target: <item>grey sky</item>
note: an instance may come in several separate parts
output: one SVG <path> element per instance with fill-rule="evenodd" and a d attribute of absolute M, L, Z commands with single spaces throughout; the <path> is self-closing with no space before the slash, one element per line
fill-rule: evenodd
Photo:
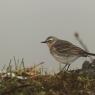
<path fill-rule="evenodd" d="M 57 63 L 52 57 L 49 53 L 47 46 L 40 43 L 42 41 L 47 37 L 50 35 L 56 36 L 63 39 L 73 42 L 75 44 L 80 46 L 78 42 L 75 39 L 73 35 L 74 32 L 77 31 L 79 32 L 81 37 L 86 44 L 90 50 L 91 52 L 95 52 L 95 46 L 94 42 L 95 34 L 95 0 L 1 0 L 0 3 L 0 63 L 2 67 L 2 64 L 6 64 L 10 61 L 8 60 L 14 56 L 16 56 L 16 58 L 20 58 L 24 57 L 25 59 L 25 63 L 26 65 L 30 65 L 34 63 L 36 63 L 36 64 L 42 61 L 45 61 L 47 66 L 54 69 L 54 65 L 58 66 L 57 65 L 52 63 Z M 80 65 L 76 64 L 78 65 L 73 64 L 72 66 L 76 65 L 75 66 L 76 68 Z"/>

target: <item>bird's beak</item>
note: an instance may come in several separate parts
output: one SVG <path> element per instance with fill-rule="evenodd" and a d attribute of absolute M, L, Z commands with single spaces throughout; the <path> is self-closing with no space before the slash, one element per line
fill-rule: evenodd
<path fill-rule="evenodd" d="M 42 41 L 44 42 L 40 42 L 43 43 L 47 43 L 47 41 Z"/>

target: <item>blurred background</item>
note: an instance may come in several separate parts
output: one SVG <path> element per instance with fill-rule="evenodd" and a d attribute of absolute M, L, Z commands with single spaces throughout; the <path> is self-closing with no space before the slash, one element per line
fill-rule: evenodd
<path fill-rule="evenodd" d="M 95 0 L 3 0 L 1 1 L 0 2 L 0 67 L 1 69 L 4 64 L 8 64 L 10 59 L 14 56 L 18 59 L 24 58 L 25 64 L 27 66 L 29 66 L 33 64 L 38 64 L 38 63 L 43 61 L 45 62 L 45 66 L 47 67 L 49 71 L 57 71 L 58 67 L 58 62 L 56 62 L 50 54 L 47 46 L 43 44 L 39 43 L 44 40 L 49 36 L 55 36 L 62 39 L 67 40 L 81 47 L 81 46 L 74 36 L 74 33 L 77 32 L 79 33 L 81 38 L 88 48 L 90 52 L 91 52 L 95 53 L 95 41 L 94 43 L 95 35 Z M 81 58 L 80 59 L 73 63 L 71 67 L 72 69 L 76 68 L 80 68 L 82 64 L 85 59 Z M 76 64 L 79 63 L 81 64 Z"/>

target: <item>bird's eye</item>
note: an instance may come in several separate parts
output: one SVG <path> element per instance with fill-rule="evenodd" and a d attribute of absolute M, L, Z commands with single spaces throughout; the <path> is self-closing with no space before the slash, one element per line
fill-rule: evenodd
<path fill-rule="evenodd" d="M 53 42 L 53 39 L 49 39 L 48 42 Z"/>

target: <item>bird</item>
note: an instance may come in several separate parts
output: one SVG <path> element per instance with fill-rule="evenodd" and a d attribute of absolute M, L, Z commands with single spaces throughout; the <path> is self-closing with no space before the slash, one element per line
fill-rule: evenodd
<path fill-rule="evenodd" d="M 64 40 L 58 38 L 53 36 L 48 36 L 50 37 L 47 37 L 45 41 L 40 42 L 42 43 L 46 43 L 49 49 L 50 53 L 55 59 L 57 61 L 60 63 L 65 64 L 64 68 L 63 68 L 64 70 L 67 66 L 67 70 L 68 70 L 71 64 L 72 63 L 76 60 L 81 57 L 84 57 L 95 56 L 95 54 L 87 52 L 81 48 L 68 41 Z"/>

